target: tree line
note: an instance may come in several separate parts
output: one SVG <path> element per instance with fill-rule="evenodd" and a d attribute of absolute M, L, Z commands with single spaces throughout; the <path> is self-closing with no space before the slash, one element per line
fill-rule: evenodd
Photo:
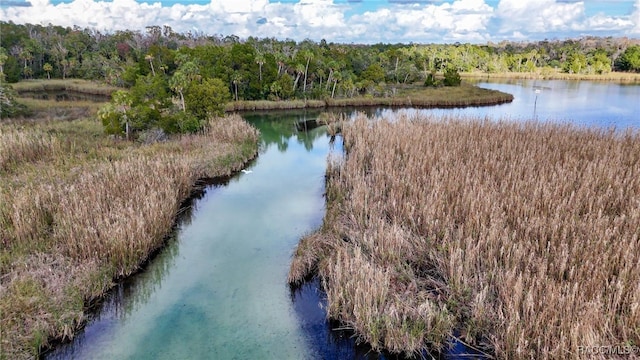
<path fill-rule="evenodd" d="M 8 83 L 35 78 L 78 78 L 102 81 L 131 90 L 115 96 L 120 102 L 112 103 L 111 112 L 103 111 L 103 120 L 117 128 L 136 128 L 142 126 L 141 119 L 150 118 L 157 122 L 168 121 L 164 126 L 168 131 L 181 131 L 199 128 L 198 118 L 221 111 L 222 107 L 214 101 L 237 100 L 260 100 L 315 99 L 362 96 L 387 96 L 396 89 L 394 85 L 419 83 L 440 86 L 450 80 L 458 81 L 457 72 L 549 72 L 556 71 L 585 74 L 602 74 L 614 71 L 640 72 L 640 41 L 623 38 L 605 38 L 587 37 L 576 40 L 560 40 L 533 42 L 505 42 L 480 45 L 470 44 L 345 44 L 284 39 L 209 35 L 198 33 L 178 33 L 168 26 L 148 26 L 145 31 L 119 31 L 107 33 L 88 28 L 33 25 L 0 21 L 0 75 Z M 118 113 L 120 125 L 115 122 L 114 113 Z M 442 82 L 440 74 L 451 76 Z"/>

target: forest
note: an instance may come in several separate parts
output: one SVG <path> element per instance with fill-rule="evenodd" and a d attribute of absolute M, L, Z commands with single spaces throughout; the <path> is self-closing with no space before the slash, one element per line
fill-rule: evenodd
<path fill-rule="evenodd" d="M 170 26 L 148 26 L 145 31 L 119 31 L 108 33 L 88 29 L 0 22 L 0 67 L 8 83 L 37 78 L 78 78 L 104 81 L 112 85 L 130 87 L 134 85 L 138 77 L 156 73 L 171 77 L 177 72 L 188 75 L 190 71 L 197 71 L 202 78 L 220 78 L 235 98 L 248 100 L 299 97 L 312 98 L 339 94 L 349 96 L 359 91 L 375 92 L 378 83 L 409 83 L 425 79 L 431 71 L 441 72 L 449 66 L 461 72 L 482 72 L 486 73 L 552 71 L 581 74 L 602 74 L 614 71 L 640 72 L 640 39 L 587 37 L 578 39 L 491 43 L 482 45 L 470 44 L 381 44 L 366 45 L 303 41 L 251 37 L 244 39 L 232 36 L 175 33 Z M 198 69 L 189 69 L 188 59 L 193 61 Z"/>
<path fill-rule="evenodd" d="M 7 84 L 30 79 L 70 78 L 91 80 L 130 90 L 113 93 L 113 101 L 98 113 L 108 133 L 120 133 L 158 127 L 169 133 L 193 132 L 201 128 L 209 115 L 220 115 L 224 110 L 224 104 L 231 100 L 270 100 L 315 99 L 394 96 L 398 88 L 416 83 L 431 86 L 460 84 L 458 72 L 471 73 L 607 74 L 613 71 L 640 73 L 640 39 L 587 37 L 574 40 L 548 40 L 537 42 L 507 42 L 483 44 L 344 44 L 284 39 L 209 35 L 197 33 L 177 33 L 168 26 L 148 26 L 145 31 L 119 31 L 107 33 L 88 28 L 15 24 L 11 22 L 0 22 L 0 72 Z"/>

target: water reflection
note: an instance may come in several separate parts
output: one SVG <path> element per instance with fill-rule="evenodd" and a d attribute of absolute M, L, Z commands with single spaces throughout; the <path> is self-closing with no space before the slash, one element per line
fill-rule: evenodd
<path fill-rule="evenodd" d="M 587 127 L 612 128 L 619 130 L 638 127 L 640 119 L 640 84 L 620 84 L 609 82 L 572 81 L 556 80 L 505 80 L 495 81 L 489 82 L 480 81 L 476 84 L 481 87 L 503 91 L 514 95 L 514 102 L 487 108 L 477 108 L 459 109 L 455 113 L 467 116 L 491 117 L 497 119 L 530 120 L 557 122 L 569 122 L 579 126 Z M 448 113 L 435 110 L 438 115 Z"/>
<path fill-rule="evenodd" d="M 311 109 L 307 110 L 295 110 L 245 113 L 243 116 L 257 127 L 261 132 L 261 147 L 263 151 L 268 148 L 270 144 L 275 144 L 280 152 L 286 152 L 289 144 L 290 139 L 295 138 L 298 143 L 303 145 L 305 150 L 309 151 L 313 150 L 313 145 L 316 140 L 326 136 L 324 129 L 319 129 L 312 131 L 302 132 L 298 132 L 295 125 L 299 122 L 317 119 L 323 111 L 316 109 Z M 278 122 L 273 120 L 278 118 Z"/>

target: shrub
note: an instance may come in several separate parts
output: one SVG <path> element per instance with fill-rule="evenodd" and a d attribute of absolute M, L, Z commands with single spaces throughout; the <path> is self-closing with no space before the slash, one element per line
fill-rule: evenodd
<path fill-rule="evenodd" d="M 461 78 L 459 73 L 458 70 L 453 67 L 447 67 L 445 70 L 443 84 L 446 86 L 459 86 L 461 83 Z"/>

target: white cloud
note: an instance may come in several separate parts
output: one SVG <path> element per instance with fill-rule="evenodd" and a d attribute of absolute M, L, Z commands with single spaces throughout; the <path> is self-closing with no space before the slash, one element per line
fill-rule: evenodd
<path fill-rule="evenodd" d="M 599 14 L 587 19 L 584 23 L 579 25 L 577 30 L 585 30 L 600 31 L 615 30 L 625 28 L 629 28 L 633 29 L 634 24 L 631 18 L 611 17 Z M 635 25 L 637 28 L 637 21 Z"/>
<path fill-rule="evenodd" d="M 535 33 L 553 31 L 558 31 L 570 29 L 584 17 L 584 2 L 558 2 L 555 0 L 501 0 L 496 10 L 496 14 L 500 22 L 500 31 L 506 33 L 517 31 L 525 33 Z"/>
<path fill-rule="evenodd" d="M 640 0 L 635 0 L 634 13 L 624 16 L 609 16 L 601 13 L 590 17 L 585 14 L 586 1 L 534 0 L 501 0 L 497 3 L 492 0 L 473 0 L 406 2 L 399 1 L 364 13 L 347 16 L 349 8 L 359 3 L 338 3 L 334 0 L 301 0 L 296 3 L 270 2 L 266 0 L 211 0 L 209 4 L 197 5 L 176 4 L 163 7 L 159 2 L 139 3 L 134 0 L 80 0 L 54 5 L 48 0 L 29 0 L 32 7 L 0 7 L 0 19 L 20 23 L 53 24 L 65 26 L 75 25 L 111 31 L 128 29 L 141 30 L 150 25 L 169 25 L 176 31 L 185 32 L 195 28 L 207 34 L 237 35 L 244 38 L 250 36 L 321 40 L 344 42 L 475 42 L 504 39 L 545 38 L 549 33 L 553 37 L 563 34 L 568 37 L 594 32 L 620 36 L 640 34 Z"/>
<path fill-rule="evenodd" d="M 633 24 L 633 26 L 630 31 L 633 34 L 640 34 L 640 0 L 636 0 L 635 7 L 634 5 L 634 10 L 631 15 L 630 17 L 631 21 Z"/>
<path fill-rule="evenodd" d="M 421 5 L 417 4 L 409 6 L 405 5 L 398 5 L 392 8 L 385 8 L 351 17 L 352 22 L 361 24 L 369 29 L 369 34 L 374 36 L 376 41 L 389 42 L 401 41 L 426 42 L 440 42 L 450 40 L 481 41 L 487 37 L 486 29 L 494 10 L 482 0 L 460 0 L 453 3 L 431 4 Z"/>

